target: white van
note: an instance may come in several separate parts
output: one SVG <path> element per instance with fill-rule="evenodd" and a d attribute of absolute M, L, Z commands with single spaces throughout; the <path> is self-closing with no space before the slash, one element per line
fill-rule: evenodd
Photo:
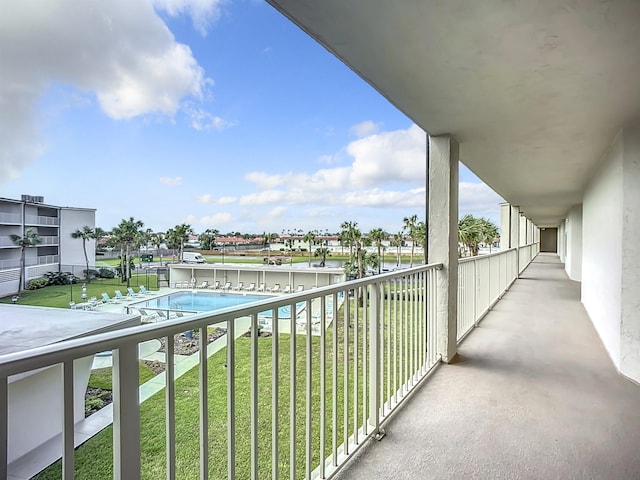
<path fill-rule="evenodd" d="M 183 262 L 188 263 L 204 263 L 205 261 L 204 257 L 199 253 L 195 252 L 183 252 L 182 259 Z"/>

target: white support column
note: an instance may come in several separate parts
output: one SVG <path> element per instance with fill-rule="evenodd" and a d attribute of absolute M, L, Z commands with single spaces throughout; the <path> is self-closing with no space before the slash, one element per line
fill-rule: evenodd
<path fill-rule="evenodd" d="M 510 220 L 511 216 L 511 207 L 509 203 L 501 203 L 500 206 L 501 225 L 500 240 L 500 250 L 506 250 L 510 248 L 511 236 Z"/>
<path fill-rule="evenodd" d="M 516 257 L 516 272 L 520 272 L 519 263 L 519 250 L 520 242 L 519 238 L 520 226 L 520 211 L 518 206 L 511 205 L 510 224 L 510 248 L 517 248 Z"/>
<path fill-rule="evenodd" d="M 443 269 L 438 272 L 437 289 L 438 293 L 437 318 L 437 348 L 444 362 L 450 362 L 456 354 L 457 348 L 458 243 L 458 174 L 459 146 L 456 140 L 449 135 L 429 136 L 429 181 L 428 216 L 429 220 L 428 237 L 428 263 L 443 262 Z"/>

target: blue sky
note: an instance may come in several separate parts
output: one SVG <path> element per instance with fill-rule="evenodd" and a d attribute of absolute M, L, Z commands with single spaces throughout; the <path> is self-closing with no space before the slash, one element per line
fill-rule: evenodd
<path fill-rule="evenodd" d="M 117 0 L 106 2 L 16 0 L 10 14 L 0 17 L 0 101 L 3 113 L 0 119 L 0 197 L 19 198 L 21 194 L 42 195 L 49 204 L 97 208 L 96 225 L 108 230 L 131 215 L 156 232 L 187 222 L 199 233 L 207 228 L 255 233 L 293 229 L 337 231 L 341 222 L 355 219 L 364 230 L 380 227 L 394 233 L 402 228 L 402 217 L 413 214 L 424 217 L 424 177 L 425 133 L 333 56 L 263 1 Z M 500 198 L 467 170 L 461 169 L 460 212 L 498 218 Z"/>

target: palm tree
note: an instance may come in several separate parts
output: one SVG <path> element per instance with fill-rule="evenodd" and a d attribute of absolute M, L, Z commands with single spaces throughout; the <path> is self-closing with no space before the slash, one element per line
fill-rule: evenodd
<path fill-rule="evenodd" d="M 320 257 L 321 260 L 319 265 L 322 267 L 325 267 L 326 261 L 326 257 L 330 255 L 330 251 L 328 248 L 324 247 L 320 247 L 315 250 L 314 255 L 314 256 L 319 257 Z"/>
<path fill-rule="evenodd" d="M 316 236 L 314 232 L 309 231 L 304 237 L 303 240 L 309 244 L 309 268 L 311 265 L 312 249 Z"/>
<path fill-rule="evenodd" d="M 219 230 L 215 229 L 207 229 L 197 237 L 203 250 L 211 250 L 215 245 L 215 240 L 220 234 Z"/>
<path fill-rule="evenodd" d="M 90 227 L 86 225 L 81 228 L 77 229 L 71 233 L 71 237 L 75 239 L 82 239 L 83 253 L 84 253 L 86 269 L 85 270 L 85 278 L 87 282 L 90 282 L 89 266 L 89 262 L 86 247 L 86 242 L 93 239 L 97 239 L 96 229 Z"/>
<path fill-rule="evenodd" d="M 184 244 L 189 240 L 189 235 L 195 234 L 191 226 L 187 224 L 181 224 L 176 226 L 171 230 L 173 230 L 175 237 L 178 243 L 179 251 L 179 258 L 182 260 L 184 248 Z"/>
<path fill-rule="evenodd" d="M 176 249 L 180 247 L 180 242 L 179 237 L 174 228 L 167 230 L 165 238 L 166 243 L 168 248 L 172 249 L 172 261 L 176 261 L 175 255 Z"/>
<path fill-rule="evenodd" d="M 379 260 L 384 257 L 381 256 L 381 251 L 383 247 L 382 242 L 388 238 L 388 233 L 381 228 L 377 228 L 369 231 L 369 237 L 374 244 L 376 245 L 378 254 L 378 273 L 381 273 L 382 264 Z"/>
<path fill-rule="evenodd" d="M 413 261 L 415 245 L 415 240 L 417 237 L 416 233 L 417 219 L 417 215 L 413 215 L 408 217 L 403 218 L 404 227 L 403 228 L 406 233 L 411 240 L 412 244 L 411 246 L 410 267 L 414 266 L 413 265 Z"/>
<path fill-rule="evenodd" d="M 112 234 L 121 247 L 121 273 L 128 286 L 126 287 L 130 287 L 131 269 L 131 264 L 130 251 L 132 246 L 139 238 L 139 233 L 143 226 L 143 222 L 130 217 L 129 220 L 122 220 L 120 224 L 112 230 Z"/>
<path fill-rule="evenodd" d="M 160 232 L 156 232 L 158 233 L 152 233 L 150 239 L 151 243 L 156 247 L 158 254 L 159 254 L 161 247 L 161 246 L 165 241 L 165 237 L 164 233 Z"/>
<path fill-rule="evenodd" d="M 497 235 L 497 226 L 492 222 L 485 218 L 476 218 L 470 214 L 466 214 L 463 218 L 459 220 L 458 231 L 459 242 L 466 246 L 473 257 L 479 254 L 479 244 L 484 242 L 490 245 Z"/>
<path fill-rule="evenodd" d="M 396 247 L 397 258 L 396 267 L 399 267 L 401 260 L 401 249 L 403 244 L 404 238 L 403 232 L 401 231 L 395 234 L 394 233 L 391 243 L 391 245 Z"/>
<path fill-rule="evenodd" d="M 27 228 L 22 236 L 14 234 L 10 235 L 10 237 L 13 243 L 21 248 L 20 268 L 18 290 L 18 294 L 25 288 L 24 284 L 25 274 L 25 258 L 26 248 L 29 248 L 41 243 L 41 239 L 34 228 Z"/>
<path fill-rule="evenodd" d="M 423 249 L 423 263 L 427 263 L 428 256 L 427 247 L 427 227 L 426 223 L 422 221 L 418 221 L 415 227 L 415 235 L 418 242 L 419 240 Z"/>

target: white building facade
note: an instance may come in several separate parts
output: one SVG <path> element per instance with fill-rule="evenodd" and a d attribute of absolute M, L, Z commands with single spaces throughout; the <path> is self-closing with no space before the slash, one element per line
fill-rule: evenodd
<path fill-rule="evenodd" d="M 71 233 L 85 226 L 95 229 L 95 209 L 56 206 L 45 204 L 42 197 L 23 195 L 20 200 L 0 198 L 0 296 L 7 296 L 19 292 L 20 265 L 21 249 L 11 240 L 11 235 L 23 235 L 28 228 L 34 229 L 42 241 L 36 246 L 27 248 L 25 252 L 25 261 L 24 284 L 33 278 L 37 278 L 50 271 L 67 271 L 72 266 L 86 265 L 81 240 L 72 238 Z M 90 265 L 95 265 L 95 240 L 89 240 L 86 244 Z"/>

